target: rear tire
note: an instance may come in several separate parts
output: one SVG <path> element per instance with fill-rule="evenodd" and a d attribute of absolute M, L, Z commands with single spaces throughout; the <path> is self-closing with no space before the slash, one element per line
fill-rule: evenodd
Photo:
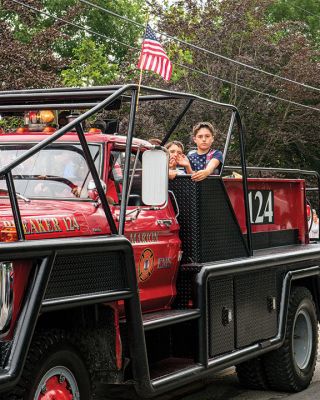
<path fill-rule="evenodd" d="M 303 390 L 309 386 L 313 376 L 316 362 L 318 342 L 318 326 L 315 305 L 311 294 L 309 290 L 303 287 L 297 287 L 292 290 L 289 301 L 287 322 L 285 339 L 283 345 L 278 349 L 265 355 L 263 359 L 264 368 L 270 388 L 274 390 L 278 390 L 292 392 L 297 392 Z"/>

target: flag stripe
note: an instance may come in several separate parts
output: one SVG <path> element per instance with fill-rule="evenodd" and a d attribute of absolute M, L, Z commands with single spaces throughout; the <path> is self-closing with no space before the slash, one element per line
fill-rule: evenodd
<path fill-rule="evenodd" d="M 145 70 L 150 70 L 162 76 L 166 80 L 170 80 L 172 72 L 172 65 L 165 51 L 162 47 L 149 25 L 148 24 L 143 42 L 140 57 L 138 63 L 138 68 Z"/>

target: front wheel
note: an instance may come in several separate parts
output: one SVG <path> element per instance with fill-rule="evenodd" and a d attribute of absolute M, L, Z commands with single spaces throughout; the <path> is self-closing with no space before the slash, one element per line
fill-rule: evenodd
<path fill-rule="evenodd" d="M 65 336 L 63 332 L 50 332 L 39 337 L 32 343 L 23 373 L 22 377 L 14 392 L 5 397 L 6 399 L 41 400 L 87 400 L 91 398 L 90 381 L 89 374 L 82 358 L 75 347 Z"/>
<path fill-rule="evenodd" d="M 318 326 L 315 305 L 311 294 L 309 290 L 303 287 L 295 287 L 291 293 L 289 303 L 287 323 L 285 340 L 282 347 L 264 356 L 263 362 L 270 389 L 297 392 L 302 390 L 309 386 L 313 376 L 316 362 L 318 341 Z"/>

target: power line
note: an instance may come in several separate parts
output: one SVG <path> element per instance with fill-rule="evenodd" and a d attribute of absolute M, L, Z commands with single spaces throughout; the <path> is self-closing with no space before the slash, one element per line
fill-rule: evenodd
<path fill-rule="evenodd" d="M 214 78 L 215 79 L 241 88 L 261 95 L 281 101 L 285 102 L 305 108 L 310 109 L 316 111 L 320 111 L 320 109 L 315 107 L 313 107 L 296 102 L 287 99 L 274 95 L 253 89 L 237 83 L 218 77 L 214 75 L 209 74 L 197 69 L 192 68 L 183 64 L 174 63 L 177 65 L 181 67 L 198 73 L 199 74 Z"/>
<path fill-rule="evenodd" d="M 320 109 L 292 101 L 284 98 L 260 91 L 216 76 L 188 66 L 178 63 L 173 63 L 173 64 L 185 69 L 195 72 L 204 76 L 207 76 L 219 81 L 236 86 L 245 90 L 249 91 L 271 98 L 281 101 L 289 103 L 304 108 L 310 109 L 316 111 L 320 111 Z M 121 42 L 116 39 L 113 39 L 77 24 L 76 24 L 53 15 L 17 0 L 10 0 L 35 12 L 43 14 L 49 17 L 54 19 L 76 27 L 83 30 L 95 35 L 111 40 L 124 46 L 134 50 L 140 51 L 139 48 L 128 45 Z"/>
<path fill-rule="evenodd" d="M 320 88 L 317 88 L 313 86 L 290 79 L 258 68 L 253 66 L 230 58 L 214 52 L 183 40 L 179 39 L 164 32 L 160 32 L 159 30 L 155 29 L 155 31 L 162 35 L 163 35 L 170 39 L 193 48 L 215 56 L 216 57 L 235 64 L 264 74 L 279 79 L 283 80 L 287 82 L 301 86 L 307 89 L 311 89 L 320 92 Z M 129 23 L 131 23 L 142 28 L 145 28 L 145 26 L 129 18 L 123 16 L 107 9 L 101 6 L 99 6 L 87 0 L 78 0 L 81 2 L 88 5 L 105 12 L 111 15 L 119 18 Z"/>

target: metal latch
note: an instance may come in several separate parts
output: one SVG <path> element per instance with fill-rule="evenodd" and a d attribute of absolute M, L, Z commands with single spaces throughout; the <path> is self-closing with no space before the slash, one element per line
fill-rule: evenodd
<path fill-rule="evenodd" d="M 160 226 L 170 227 L 172 224 L 172 220 L 170 219 L 160 219 L 162 220 L 157 220 L 156 224 L 157 223 Z"/>
<path fill-rule="evenodd" d="M 267 307 L 269 312 L 271 313 L 271 312 L 276 310 L 277 306 L 276 299 L 276 297 L 272 296 L 268 296 L 267 299 Z"/>
<path fill-rule="evenodd" d="M 223 307 L 222 310 L 222 324 L 225 326 L 229 324 L 233 321 L 233 314 L 231 309 L 226 307 Z"/>

